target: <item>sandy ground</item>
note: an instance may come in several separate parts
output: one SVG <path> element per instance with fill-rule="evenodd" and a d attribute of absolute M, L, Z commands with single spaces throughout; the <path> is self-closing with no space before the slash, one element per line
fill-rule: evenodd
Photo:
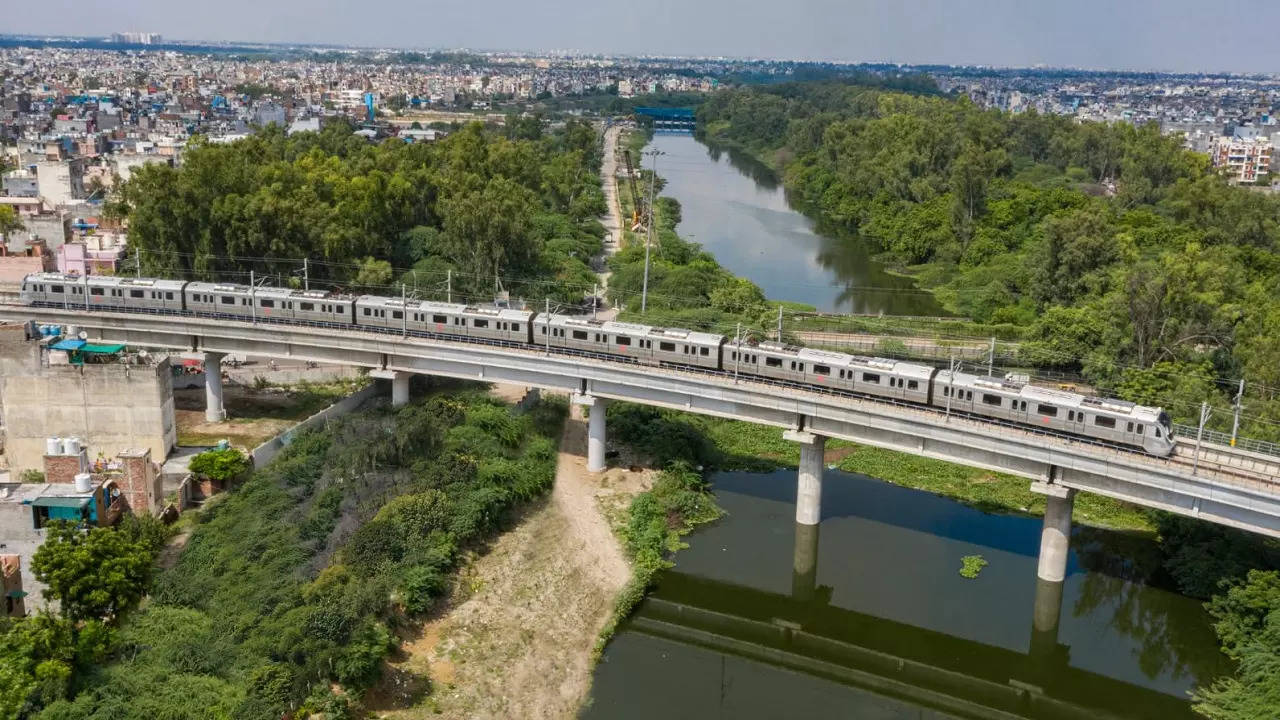
<path fill-rule="evenodd" d="M 585 422 L 576 414 L 566 422 L 558 459 L 556 483 L 550 498 L 526 512 L 516 526 L 495 540 L 484 554 L 471 558 L 461 572 L 449 604 L 440 615 L 412 631 L 393 660 L 385 681 L 366 701 L 373 714 L 393 718 L 573 718 L 590 691 L 593 645 L 631 571 L 607 517 L 651 483 L 650 472 L 614 468 L 597 477 L 585 471 Z"/>

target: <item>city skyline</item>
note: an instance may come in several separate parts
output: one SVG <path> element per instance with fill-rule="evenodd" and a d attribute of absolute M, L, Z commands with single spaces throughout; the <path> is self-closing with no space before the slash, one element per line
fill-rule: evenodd
<path fill-rule="evenodd" d="M 1280 5 L 1242 0 L 1224 3 L 1213 15 L 1222 22 L 1207 22 L 1188 0 L 1139 0 L 1118 8 L 1102 0 L 1084 0 L 1068 5 L 1023 4 L 1008 0 L 950 3 L 943 0 L 921 0 L 899 4 L 875 0 L 841 3 L 830 0 L 805 0 L 789 6 L 735 4 L 720 0 L 687 5 L 661 0 L 642 7 L 602 7 L 575 0 L 558 0 L 536 6 L 503 0 L 477 7 L 411 5 L 401 0 L 337 1 L 321 12 L 298 0 L 278 0 L 263 22 L 245 24 L 243 18 L 263 15 L 261 7 L 243 0 L 230 0 L 215 7 L 184 7 L 180 13 L 156 0 L 128 0 L 110 8 L 74 6 L 71 0 L 52 0 L 32 9 L 14 34 L 106 36 L 116 32 L 156 32 L 168 40 L 314 44 L 411 48 L 441 47 L 540 52 L 569 51 L 598 54 L 791 59 L 799 61 L 865 62 L 1210 72 L 1280 72 L 1267 28 L 1280 24 Z"/>

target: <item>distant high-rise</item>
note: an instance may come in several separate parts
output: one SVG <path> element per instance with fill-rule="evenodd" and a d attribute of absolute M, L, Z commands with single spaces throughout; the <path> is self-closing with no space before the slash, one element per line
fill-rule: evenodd
<path fill-rule="evenodd" d="M 148 32 L 126 32 L 124 33 L 113 33 L 110 37 L 112 43 L 151 45 L 160 44 L 163 42 L 161 34 Z"/>

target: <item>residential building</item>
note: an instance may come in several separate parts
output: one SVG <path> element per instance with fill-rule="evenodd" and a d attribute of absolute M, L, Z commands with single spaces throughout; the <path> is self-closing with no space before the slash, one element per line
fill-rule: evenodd
<path fill-rule="evenodd" d="M 51 207 L 68 204 L 74 200 L 80 200 L 86 197 L 84 182 L 85 161 L 82 157 L 62 160 L 45 160 L 36 163 L 38 190 L 39 195 Z"/>
<path fill-rule="evenodd" d="M 1260 137 L 1241 138 L 1236 136 L 1225 136 L 1218 139 L 1211 155 L 1213 166 L 1222 170 L 1232 182 L 1252 184 L 1266 179 L 1270 172 L 1273 148 L 1270 138 Z"/>

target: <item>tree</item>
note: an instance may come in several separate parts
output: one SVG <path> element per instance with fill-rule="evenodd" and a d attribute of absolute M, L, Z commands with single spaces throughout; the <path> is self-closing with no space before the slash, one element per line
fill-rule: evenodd
<path fill-rule="evenodd" d="M 97 527 L 81 530 L 66 520 L 49 525 L 45 541 L 32 557 L 32 570 L 36 578 L 48 586 L 46 593 L 59 601 L 63 615 L 74 620 L 113 619 L 136 603 L 142 596 L 151 576 L 154 553 L 143 541 L 130 539 L 113 529 Z"/>
<path fill-rule="evenodd" d="M 359 269 L 354 280 L 354 284 L 370 287 L 380 287 L 388 285 L 392 279 L 393 273 L 391 264 L 385 260 L 381 260 L 371 257 L 365 257 L 359 264 Z"/>
<path fill-rule="evenodd" d="M 246 472 L 249 468 L 248 458 L 241 452 L 233 448 L 207 450 L 192 457 L 188 467 L 190 471 L 220 483 L 225 484 L 234 480 Z"/>
<path fill-rule="evenodd" d="M 0 238 L 6 237 L 11 233 L 23 228 L 23 224 L 19 218 L 13 206 L 8 205 L 4 205 L 0 207 Z"/>
<path fill-rule="evenodd" d="M 1280 707 L 1280 572 L 1252 570 L 1243 583 L 1238 583 L 1210 602 L 1208 608 L 1215 621 L 1215 629 L 1222 643 L 1222 651 L 1238 663 L 1236 676 L 1218 680 L 1210 688 L 1201 688 L 1194 693 L 1194 709 L 1202 715 L 1219 720 L 1248 720 L 1274 717 L 1276 708 Z"/>

